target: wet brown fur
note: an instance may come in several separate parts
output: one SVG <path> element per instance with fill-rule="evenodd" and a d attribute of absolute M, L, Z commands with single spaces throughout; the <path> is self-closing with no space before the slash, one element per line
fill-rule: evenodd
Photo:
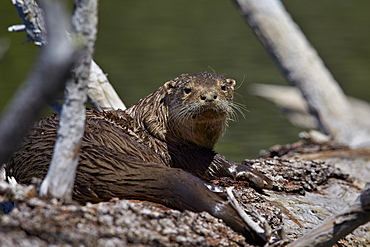
<path fill-rule="evenodd" d="M 237 177 L 239 170 L 257 186 L 265 188 L 267 179 L 262 175 L 245 166 L 230 161 L 213 151 L 214 146 L 222 134 L 233 111 L 233 93 L 235 81 L 215 74 L 205 73 L 181 75 L 166 83 L 153 93 L 142 99 L 126 110 L 110 111 L 105 112 L 87 111 L 85 131 L 80 150 L 80 159 L 75 181 L 73 198 L 81 203 L 105 201 L 114 197 L 155 201 L 174 208 L 196 211 L 207 211 L 225 221 L 236 230 L 242 233 L 258 244 L 264 242 L 246 227 L 234 210 L 224 201 L 205 187 L 200 179 L 205 181 L 222 176 Z M 44 178 L 52 156 L 53 148 L 57 135 L 59 116 L 53 115 L 36 123 L 6 167 L 7 175 L 15 177 L 18 182 L 27 184 L 31 182 L 32 177 Z"/>

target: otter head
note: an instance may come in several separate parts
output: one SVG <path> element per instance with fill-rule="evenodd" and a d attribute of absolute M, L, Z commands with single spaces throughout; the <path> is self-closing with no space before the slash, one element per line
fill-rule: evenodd
<path fill-rule="evenodd" d="M 236 82 L 232 79 L 227 79 L 219 75 L 208 73 L 199 73 L 195 74 L 183 74 L 166 83 L 163 87 L 166 92 L 164 100 L 168 112 L 167 131 L 167 139 L 175 138 L 184 140 L 209 149 L 213 149 L 217 141 L 222 134 L 233 111 L 233 93 Z"/>

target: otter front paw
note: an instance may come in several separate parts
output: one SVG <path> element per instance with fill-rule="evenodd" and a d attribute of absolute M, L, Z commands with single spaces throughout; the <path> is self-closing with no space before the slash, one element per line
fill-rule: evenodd
<path fill-rule="evenodd" d="M 271 180 L 263 174 L 247 166 L 240 164 L 236 164 L 236 165 L 229 168 L 229 169 L 233 170 L 234 179 L 237 180 L 245 180 L 251 183 L 256 187 L 262 189 L 272 189 L 273 185 L 273 184 L 272 180 Z"/>

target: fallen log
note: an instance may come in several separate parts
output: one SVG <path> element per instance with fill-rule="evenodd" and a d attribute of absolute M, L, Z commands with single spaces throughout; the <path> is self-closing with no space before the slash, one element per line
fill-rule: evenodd
<path fill-rule="evenodd" d="M 97 245 L 106 246 L 112 243 L 121 244 L 138 244 L 148 246 L 155 244 L 170 246 L 189 245 L 212 246 L 234 246 L 241 245 L 248 246 L 242 236 L 234 232 L 220 220 L 213 217 L 206 213 L 181 212 L 153 203 L 114 199 L 108 202 L 83 206 L 77 205 L 64 205 L 54 200 L 44 201 L 34 197 L 37 193 L 23 193 L 18 199 L 18 206 L 11 214 L 0 217 L 2 228 L 0 232 L 0 245 L 19 243 L 36 243 L 43 245 L 83 244 L 89 246 Z M 245 160 L 244 163 L 257 169 L 274 181 L 272 190 L 260 190 L 251 188 L 247 181 L 235 181 L 228 178 L 214 179 L 213 184 L 225 189 L 233 185 L 235 198 L 252 220 L 257 215 L 264 217 L 271 228 L 270 244 L 282 245 L 288 242 L 292 243 L 315 227 L 334 216 L 355 201 L 367 180 L 370 169 L 370 150 L 365 149 L 357 152 L 347 149 L 330 150 L 322 146 L 323 151 L 319 151 L 319 145 L 301 142 L 295 145 L 285 146 L 285 154 L 281 151 L 282 157 L 267 157 L 251 160 Z M 370 244 L 370 224 L 368 223 L 359 227 L 338 242 L 343 246 L 365 246 Z M 0 189 L 2 200 L 12 199 L 10 189 L 1 184 Z M 350 164 L 352 169 L 340 170 Z M 278 147 L 274 147 L 274 155 Z"/>

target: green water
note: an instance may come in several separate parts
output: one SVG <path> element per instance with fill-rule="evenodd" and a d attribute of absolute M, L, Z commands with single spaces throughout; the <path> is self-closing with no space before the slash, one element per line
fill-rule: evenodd
<path fill-rule="evenodd" d="M 110 81 L 126 104 L 130 105 L 151 92 L 168 80 L 182 73 L 207 72 L 215 72 L 237 80 L 240 86 L 236 100 L 247 105 L 246 119 L 240 116 L 237 121 L 232 123 L 217 147 L 217 151 L 236 161 L 249 157 L 256 157 L 259 151 L 275 144 L 291 143 L 298 139 L 297 135 L 301 130 L 293 126 L 281 117 L 280 113 L 272 104 L 250 94 L 249 87 L 252 83 L 286 84 L 285 80 L 253 33 L 240 16 L 231 1 L 204 0 L 200 1 L 191 0 L 125 1 L 100 1 L 98 39 L 96 45 L 95 60 L 109 76 Z M 293 1 L 282 1 L 294 19 L 300 26 L 315 47 L 346 93 L 369 101 L 370 87 L 368 81 L 370 77 L 370 1 L 360 0 L 354 4 L 350 1 L 338 0 L 315 1 L 309 0 Z M 37 54 L 37 49 L 30 43 L 20 45 L 25 38 L 25 33 L 6 33 L 7 26 L 20 22 L 10 0 L 0 3 L 0 43 L 6 41 L 10 44 L 9 50 L 0 61 L 0 111 L 5 107 L 6 103 L 27 75 Z"/>

